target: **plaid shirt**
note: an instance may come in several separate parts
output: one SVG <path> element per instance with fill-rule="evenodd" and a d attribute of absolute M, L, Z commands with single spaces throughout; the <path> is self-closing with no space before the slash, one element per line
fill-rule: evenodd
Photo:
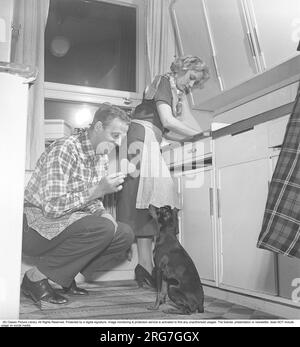
<path fill-rule="evenodd" d="M 41 156 L 37 163 L 36 167 L 25 190 L 25 203 L 24 212 L 27 218 L 28 226 L 36 231 L 49 240 L 56 236 L 72 223 L 86 216 L 96 213 L 102 214 L 105 210 L 102 202 L 100 199 L 88 201 L 89 194 L 88 189 L 92 186 L 100 182 L 101 178 L 107 174 L 107 161 L 96 155 L 94 150 L 88 137 L 87 131 L 82 131 L 81 133 L 57 140 L 49 146 Z"/>
<path fill-rule="evenodd" d="M 293 257 L 300 258 L 300 85 L 293 112 L 289 121 L 286 132 L 281 152 L 275 169 L 270 187 L 261 233 L 257 245 L 258 247 Z"/>

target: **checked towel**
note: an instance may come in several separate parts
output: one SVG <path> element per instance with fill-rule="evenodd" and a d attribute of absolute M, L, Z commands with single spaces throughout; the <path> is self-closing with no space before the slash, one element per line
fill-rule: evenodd
<path fill-rule="evenodd" d="M 277 165 L 274 172 L 269 192 L 264 216 L 262 229 L 258 240 L 257 247 L 286 255 L 292 257 L 300 258 L 300 85 L 292 114 L 288 123 L 282 148 Z"/>

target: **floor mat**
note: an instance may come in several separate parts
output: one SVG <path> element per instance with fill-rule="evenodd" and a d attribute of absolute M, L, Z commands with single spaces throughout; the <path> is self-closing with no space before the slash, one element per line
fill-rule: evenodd
<path fill-rule="evenodd" d="M 32 300 L 21 294 L 20 313 L 19 319 L 24 320 L 78 320 L 152 320 L 182 320 L 186 319 L 193 320 L 275 320 L 280 318 L 244 306 L 238 305 L 210 297 L 205 296 L 205 312 L 189 315 L 167 314 L 162 311 L 172 307 L 170 301 L 163 305 L 156 311 L 149 310 L 148 307 L 155 302 L 156 294 L 154 290 L 149 288 L 139 288 L 135 282 L 120 282 L 118 283 L 95 283 L 80 285 L 89 291 L 90 295 L 82 297 L 65 295 L 70 300 L 67 304 L 56 306 L 50 309 L 41 310 L 34 304 Z"/>

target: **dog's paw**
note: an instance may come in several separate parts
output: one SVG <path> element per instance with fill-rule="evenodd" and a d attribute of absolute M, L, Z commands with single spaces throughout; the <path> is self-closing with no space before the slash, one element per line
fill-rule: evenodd
<path fill-rule="evenodd" d="M 148 306 L 147 309 L 153 311 L 158 310 L 159 306 L 155 305 L 150 305 L 152 306 Z"/>

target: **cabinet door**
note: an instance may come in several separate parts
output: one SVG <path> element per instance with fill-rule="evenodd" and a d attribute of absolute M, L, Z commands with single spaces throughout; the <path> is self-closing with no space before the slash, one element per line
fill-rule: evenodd
<path fill-rule="evenodd" d="M 221 91 L 220 86 L 213 63 L 213 55 L 210 43 L 202 4 L 201 0 L 189 0 L 188 2 L 185 0 L 177 0 L 174 5 L 172 14 L 173 18 L 173 23 L 175 27 L 175 31 L 181 55 L 196 55 L 205 61 L 209 68 L 211 77 L 206 83 L 204 89 L 199 89 L 193 92 L 193 96 L 194 106 L 216 95 Z"/>
<path fill-rule="evenodd" d="M 214 282 L 215 278 L 214 273 L 214 233 L 212 221 L 211 195 L 212 179 L 212 170 L 201 170 L 199 171 L 191 171 L 184 174 L 181 180 L 182 194 L 182 202 L 183 204 L 181 213 L 182 217 L 181 227 L 182 237 L 182 242 L 184 247 L 191 257 L 195 264 L 201 279 L 202 279 Z"/>
<path fill-rule="evenodd" d="M 293 285 L 293 281 L 300 278 L 300 260 L 295 258 L 291 258 L 280 254 L 277 256 L 278 264 L 278 282 L 279 296 L 292 300 L 292 294 L 295 289 Z M 280 151 L 276 151 L 278 152 L 271 155 L 272 166 L 271 177 L 276 166 L 279 156 Z"/>
<path fill-rule="evenodd" d="M 207 12 L 207 17 L 211 31 L 212 39 L 215 48 L 217 61 L 225 89 L 229 89 L 250 78 L 259 71 L 254 57 L 255 55 L 251 50 L 252 46 L 249 34 L 247 37 L 248 30 L 242 4 L 240 0 L 226 0 L 226 6 L 224 6 L 224 0 L 202 0 L 205 4 Z"/>
<path fill-rule="evenodd" d="M 253 22 L 254 30 L 257 36 L 260 47 L 262 61 L 266 68 L 271 68 L 288 59 L 298 54 L 297 49 L 300 37 L 300 4 L 299 0 L 248 0 L 249 7 L 251 12 Z"/>
<path fill-rule="evenodd" d="M 219 191 L 219 230 L 221 253 L 220 283 L 224 285 L 262 293 L 276 295 L 275 266 L 275 258 L 273 253 L 258 249 L 256 245 L 261 228 L 268 190 L 269 162 L 268 158 L 243 162 L 217 169 L 217 175 Z"/>

